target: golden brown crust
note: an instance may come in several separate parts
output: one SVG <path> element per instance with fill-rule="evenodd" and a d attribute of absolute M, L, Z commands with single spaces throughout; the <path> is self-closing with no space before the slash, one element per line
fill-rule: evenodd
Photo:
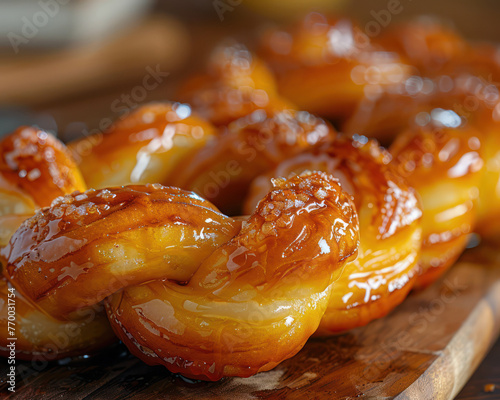
<path fill-rule="evenodd" d="M 444 121 L 456 120 L 458 127 L 442 126 L 443 120 L 437 120 L 429 116 L 429 124 L 420 127 L 416 126 L 401 134 L 390 149 L 399 172 L 404 175 L 420 194 L 423 206 L 422 235 L 422 255 L 419 262 L 422 275 L 417 282 L 417 286 L 427 286 L 455 262 L 466 246 L 468 234 L 472 232 L 476 223 L 477 202 L 480 194 L 478 187 L 483 171 L 484 164 L 483 153 L 485 149 L 482 143 L 483 133 L 468 125 L 463 125 L 459 116 L 450 110 L 441 110 L 440 113 L 448 113 Z"/>
<path fill-rule="evenodd" d="M 177 173 L 178 164 L 207 143 L 215 135 L 215 129 L 210 123 L 194 114 L 189 105 L 171 102 L 164 102 L 145 105 L 116 121 L 107 132 L 81 139 L 69 145 L 89 187 L 96 189 L 133 184 L 159 183 L 168 185 L 173 175 Z"/>
<path fill-rule="evenodd" d="M 213 51 L 205 73 L 191 77 L 182 85 L 177 94 L 180 99 L 191 104 L 198 113 L 213 123 L 218 126 L 224 126 L 237 119 L 245 116 L 260 108 L 269 111 L 291 108 L 291 104 L 278 96 L 275 80 L 272 74 L 264 63 L 240 44 L 233 43 L 219 46 Z"/>
<path fill-rule="evenodd" d="M 337 181 L 329 175 L 315 172 L 286 180 L 276 180 L 273 189 L 265 197 L 237 235 L 219 248 L 204 262 L 186 285 L 164 280 L 131 287 L 111 297 L 107 303 L 108 314 L 115 332 L 133 353 L 149 364 L 166 366 L 170 370 L 192 378 L 217 380 L 224 376 L 249 376 L 272 368 L 285 359 L 295 354 L 315 330 L 323 314 L 336 270 L 356 255 L 358 240 L 357 216 L 351 198 L 342 191 Z"/>
<path fill-rule="evenodd" d="M 336 136 L 334 129 L 325 121 L 306 112 L 286 110 L 271 113 L 263 110 L 259 110 L 230 124 L 227 131 L 222 132 L 214 142 L 202 149 L 183 165 L 172 184 L 194 191 L 213 202 L 226 213 L 237 215 L 241 212 L 240 207 L 250 183 L 256 176 L 269 170 L 285 159 L 307 149 L 329 141 Z"/>
<path fill-rule="evenodd" d="M 91 354 L 106 347 L 117 340 L 102 309 L 102 306 L 80 310 L 78 321 L 60 321 L 51 317 L 39 310 L 17 290 L 11 292 L 7 291 L 13 288 L 12 284 L 7 281 L 5 277 L 0 276 L 0 297 L 5 300 L 0 306 L 0 328 L 3 332 L 8 333 L 8 326 L 13 327 L 8 322 L 9 293 L 14 293 L 16 324 L 16 344 L 15 348 L 16 358 L 25 360 L 50 361 L 86 354 Z M 6 357 L 10 355 L 11 349 L 7 347 L 10 342 L 5 334 L 0 336 L 0 355 Z"/>
<path fill-rule="evenodd" d="M 401 63 L 397 54 L 377 50 L 371 43 L 369 37 L 353 22 L 345 18 L 329 18 L 314 12 L 307 15 L 302 22 L 288 30 L 272 30 L 263 36 L 261 55 L 276 72 L 279 92 L 300 108 L 328 118 L 344 119 L 350 115 L 358 103 L 366 94 L 374 96 L 386 87 L 390 87 L 400 82 L 409 75 L 412 68 Z"/>
<path fill-rule="evenodd" d="M 5 274 L 18 289 L 47 313 L 57 318 L 72 318 L 70 314 L 83 307 L 92 306 L 123 287 L 166 276 L 172 279 L 187 280 L 201 262 L 213 249 L 236 233 L 239 225 L 221 214 L 210 204 L 192 193 L 159 185 L 149 185 L 87 191 L 59 198 L 50 207 L 40 211 L 21 226 L 1 253 L 5 266 Z"/>

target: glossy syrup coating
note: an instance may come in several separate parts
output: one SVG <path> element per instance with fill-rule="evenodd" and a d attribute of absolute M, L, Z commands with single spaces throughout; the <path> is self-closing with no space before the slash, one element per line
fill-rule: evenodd
<path fill-rule="evenodd" d="M 357 104 L 365 95 L 374 96 L 386 86 L 392 86 L 408 76 L 412 68 L 401 63 L 397 54 L 378 50 L 372 45 L 367 35 L 353 22 L 345 18 L 337 19 L 328 18 L 318 13 L 309 13 L 301 23 L 289 30 L 276 29 L 269 31 L 262 38 L 261 55 L 271 66 L 276 73 L 279 93 L 290 100 L 300 108 L 325 117 L 343 120 L 351 114 Z"/>
<path fill-rule="evenodd" d="M 177 164 L 186 157 L 205 145 L 214 135 L 215 129 L 210 123 L 192 113 L 190 106 L 185 104 L 168 102 L 145 105 L 116 121 L 109 131 L 81 139 L 69 145 L 89 187 L 95 189 L 132 184 L 159 183 L 168 185 L 172 175 L 177 173 Z"/>
<path fill-rule="evenodd" d="M 483 110 L 493 110 L 498 102 L 500 71 L 500 52 L 493 46 L 484 46 L 470 48 L 462 54 L 461 58 L 454 59 L 435 73 L 428 76 L 416 74 L 407 77 L 399 83 L 393 86 L 387 86 L 375 96 L 367 95 L 361 99 L 351 117 L 343 123 L 342 130 L 349 133 L 361 133 L 388 143 L 400 133 L 414 123 L 421 113 L 429 113 L 435 108 L 451 109 L 462 117 L 473 123 L 480 122 L 484 115 Z M 491 115 L 486 117 L 487 121 L 491 120 Z"/>
<path fill-rule="evenodd" d="M 238 43 L 230 43 L 216 47 L 211 55 L 206 72 L 192 77 L 182 84 L 178 91 L 177 96 L 180 100 L 191 104 L 198 113 L 213 123 L 218 126 L 224 126 L 237 119 L 247 115 L 258 109 L 263 109 L 269 111 L 291 108 L 291 104 L 278 96 L 274 76 L 264 63 L 244 46 Z"/>
<path fill-rule="evenodd" d="M 472 43 L 467 41 L 450 25 L 431 17 L 421 17 L 411 21 L 398 24 L 393 28 L 386 31 L 375 40 L 377 44 L 381 46 L 386 50 L 398 53 L 404 61 L 417 67 L 421 76 L 432 77 L 443 75 L 455 76 L 463 74 L 471 74 L 494 83 L 499 81 L 500 75 L 500 52 L 497 44 L 484 43 L 478 42 Z"/>
<path fill-rule="evenodd" d="M 42 210 L 23 224 L 0 254 L 4 264 L 6 276 L 25 296 L 48 314 L 56 318 L 79 319 L 77 310 L 96 304 L 112 293 L 124 287 L 163 277 L 183 281 L 188 280 L 199 265 L 216 247 L 230 239 L 238 232 L 240 223 L 222 215 L 211 204 L 192 193 L 159 185 L 147 185 L 88 191 L 84 193 L 75 193 L 55 200 L 51 207 Z"/>
<path fill-rule="evenodd" d="M 483 171 L 484 162 L 483 158 L 484 148 L 481 141 L 482 133 L 464 122 L 457 114 L 450 110 L 440 109 L 433 117 L 431 113 L 423 126 L 416 125 L 399 136 L 390 149 L 399 172 L 403 175 L 418 192 L 422 200 L 423 211 L 422 226 L 422 251 L 419 263 L 422 270 L 417 282 L 417 287 L 424 287 L 436 280 L 446 269 L 454 263 L 465 248 L 469 235 L 474 229 L 476 222 L 477 203 L 480 192 L 479 186 Z"/>
<path fill-rule="evenodd" d="M 271 169 L 284 160 L 304 150 L 332 140 L 336 135 L 334 129 L 325 121 L 306 112 L 301 111 L 287 110 L 270 113 L 263 110 L 259 110 L 232 123 L 226 131 L 222 132 L 214 142 L 202 149 L 183 165 L 173 182 L 177 186 L 194 191 L 211 201 L 222 210 L 231 215 L 240 215 L 241 205 L 251 182 L 255 177 Z"/>
<path fill-rule="evenodd" d="M 54 198 L 79 190 L 85 190 L 85 184 L 75 163 L 66 147 L 52 135 L 38 128 L 25 126 L 19 128 L 11 134 L 4 137 L 0 140 L 0 215 L 20 215 L 33 213 L 37 208 L 49 206 Z"/>
<path fill-rule="evenodd" d="M 90 354 L 109 345 L 117 340 L 110 326 L 105 313 L 102 312 L 102 306 L 79 311 L 79 321 L 62 321 L 54 319 L 36 308 L 19 291 L 15 290 L 15 318 L 16 355 L 16 359 L 31 360 L 40 363 L 75 356 Z M 0 296 L 3 300 L 0 304 L 0 328 L 4 334 L 0 336 L 0 356 L 7 357 L 11 354 L 7 344 L 12 343 L 8 339 L 8 297 L 9 293 L 8 289 L 14 287 L 2 276 L 0 280 Z"/>
<path fill-rule="evenodd" d="M 372 320 L 384 316 L 402 302 L 411 288 L 418 273 L 416 266 L 420 250 L 421 229 L 420 225 L 421 209 L 415 192 L 397 172 L 391 164 L 391 156 L 374 141 L 357 135 L 352 138 L 342 137 L 329 144 L 286 160 L 268 174 L 260 176 L 254 181 L 245 208 L 248 212 L 269 189 L 272 177 L 289 176 L 308 170 L 324 171 L 338 178 L 344 189 L 353 196 L 359 217 L 360 229 L 360 244 L 357 259 L 346 264 L 341 277 L 335 283 L 329 303 L 316 335 L 325 335 L 345 331 L 366 324 Z"/>
<path fill-rule="evenodd" d="M 39 129 L 30 127 L 21 127 L 13 133 L 3 138 L 0 143 L 0 248 L 8 245 L 10 238 L 24 221 L 33 215 L 37 208 L 47 206 L 57 197 L 85 189 L 85 185 L 79 171 L 68 150 L 53 136 Z M 2 275 L 0 281 L 0 328 L 5 334 L 0 336 L 0 355 L 8 357 L 11 351 L 8 347 L 8 326 L 12 327 L 12 319 L 9 320 L 9 306 L 15 305 L 16 344 L 15 349 L 16 358 L 44 362 L 82 354 L 90 354 L 112 343 L 116 338 L 101 307 L 81 310 L 78 320 L 74 322 L 61 322 L 42 312 L 11 283 Z"/>
<path fill-rule="evenodd" d="M 357 216 L 350 196 L 343 192 L 336 179 L 326 174 L 315 172 L 286 180 L 282 179 L 275 180 L 273 189 L 264 197 L 243 227 L 240 233 L 212 253 L 184 286 L 169 280 L 158 281 L 130 287 L 110 297 L 107 303 L 109 319 L 116 333 L 134 354 L 150 365 L 162 364 L 171 371 L 194 379 L 217 380 L 227 376 L 248 376 L 271 369 L 281 362 L 297 353 L 316 329 L 326 308 L 335 272 L 356 255 L 358 243 L 358 227 Z"/>
<path fill-rule="evenodd" d="M 475 113 L 476 116 L 475 121 L 471 121 L 482 134 L 481 142 L 482 156 L 484 163 L 483 172 L 480 181 L 478 182 L 479 194 L 477 210 L 477 222 L 474 229 L 483 239 L 499 243 L 500 241 L 500 95 L 494 104 L 491 108 L 485 107 Z"/>

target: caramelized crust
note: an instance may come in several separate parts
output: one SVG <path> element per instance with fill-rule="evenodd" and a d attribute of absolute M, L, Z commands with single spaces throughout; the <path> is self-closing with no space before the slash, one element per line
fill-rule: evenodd
<path fill-rule="evenodd" d="M 252 179 L 272 168 L 282 161 L 307 149 L 329 141 L 336 136 L 334 129 L 325 121 L 308 113 L 288 110 L 271 113 L 259 110 L 230 124 L 228 130 L 219 135 L 216 141 L 202 149 L 183 165 L 173 182 L 174 185 L 195 191 L 215 204 L 225 212 L 231 215 L 237 215 L 241 212 L 240 208 Z"/>
<path fill-rule="evenodd" d="M 13 133 L 3 138 L 0 142 L 0 215 L 19 214 L 29 214 L 38 208 L 48 206 L 54 198 L 79 190 L 85 190 L 85 186 L 79 171 L 65 146 L 53 136 L 39 129 L 32 127 L 20 127 Z"/>
<path fill-rule="evenodd" d="M 450 266 L 454 263 L 467 244 L 468 234 L 473 231 L 476 220 L 476 205 L 480 191 L 478 187 L 484 164 L 483 156 L 482 133 L 469 126 L 462 126 L 460 117 L 449 110 L 441 110 L 448 115 L 443 119 L 437 120 L 429 116 L 429 124 L 422 127 L 417 126 L 401 134 L 390 149 L 399 172 L 404 175 L 421 196 L 423 208 L 422 231 L 423 237 L 422 254 L 419 262 L 422 271 L 416 286 L 425 286 L 432 282 Z M 454 128 L 442 125 L 446 121 L 451 122 L 454 118 L 459 126 Z"/>
<path fill-rule="evenodd" d="M 50 208 L 43 209 L 21 226 L 1 253 L 6 265 L 5 272 L 9 280 L 28 298 L 47 313 L 57 318 L 73 318 L 75 310 L 93 305 L 123 287 L 164 277 L 181 281 L 188 280 L 199 265 L 215 248 L 235 235 L 239 228 L 239 223 L 222 215 L 210 204 L 192 193 L 159 185 L 148 185 L 88 191 L 82 194 L 77 193 L 57 199 Z"/>
<path fill-rule="evenodd" d="M 79 171 L 65 146 L 50 134 L 33 127 L 22 127 L 0 141 L 0 249 L 8 245 L 12 235 L 38 208 L 50 205 L 53 199 L 77 191 L 85 191 L 85 185 Z M 0 283 L 0 327 L 5 334 L 0 336 L 0 355 L 8 357 L 11 352 L 7 338 L 8 327 L 12 327 L 12 315 L 9 320 L 9 307 L 15 304 L 16 343 L 15 350 L 16 358 L 44 362 L 84 354 L 89 354 L 108 345 L 116 340 L 101 306 L 96 305 L 95 308 L 79 310 L 73 322 L 64 322 L 56 320 L 40 310 L 27 298 L 22 295 L 21 290 L 1 276 Z M 33 271 L 33 276 L 40 275 L 40 271 Z M 29 247 L 24 250 L 28 253 L 34 248 Z M 0 257 L 0 262 L 4 265 L 6 260 Z M 64 244 L 60 242 L 59 251 Z M 54 229 L 53 225 L 46 230 Z M 37 257 L 34 252 L 31 257 Z"/>
<path fill-rule="evenodd" d="M 339 138 L 333 142 L 284 161 L 273 171 L 256 179 L 246 203 L 246 210 L 250 210 L 258 200 L 269 189 L 271 177 L 295 175 L 306 170 L 315 170 L 324 171 L 338 178 L 344 189 L 353 196 L 360 221 L 360 245 L 357 259 L 345 265 L 342 276 L 335 283 L 327 309 L 316 334 L 325 335 L 350 329 L 367 324 L 371 320 L 384 316 L 404 299 L 411 288 L 417 274 L 416 266 L 420 247 L 420 226 L 421 210 L 415 192 L 396 171 L 391 164 L 391 156 L 375 142 L 356 135 L 353 139 Z"/>
<path fill-rule="evenodd" d="M 159 183 L 164 184 L 169 184 L 172 177 L 178 172 L 177 167 L 179 162 L 201 148 L 213 137 L 215 130 L 211 124 L 193 114 L 190 107 L 182 103 L 155 103 L 143 106 L 119 120 L 106 133 L 85 138 L 69 144 L 89 187 L 96 189 L 131 184 Z"/>
<path fill-rule="evenodd" d="M 316 330 L 327 304 L 335 272 L 356 255 L 358 240 L 358 225 L 356 213 L 350 197 L 343 192 L 335 179 L 323 173 L 313 173 L 285 180 L 275 180 L 273 189 L 265 197 L 237 235 L 217 249 L 201 265 L 185 286 L 167 279 L 130 287 L 110 297 L 107 303 L 110 321 L 116 333 L 135 355 L 151 365 L 164 365 L 171 371 L 191 378 L 217 380 L 225 376 L 249 376 L 269 369 L 298 352 L 310 335 Z"/>
<path fill-rule="evenodd" d="M 253 55 L 241 44 L 233 43 L 229 45 L 221 45 L 214 50 L 207 67 L 207 72 L 189 78 L 178 91 L 178 98 L 193 105 L 194 110 L 217 126 L 224 126 L 237 119 L 245 116 L 260 108 L 269 111 L 275 111 L 292 107 L 289 103 L 279 97 L 277 93 L 274 77 L 262 61 Z"/>

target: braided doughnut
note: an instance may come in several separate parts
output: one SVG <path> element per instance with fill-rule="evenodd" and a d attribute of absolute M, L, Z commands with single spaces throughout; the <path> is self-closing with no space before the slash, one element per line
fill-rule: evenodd
<path fill-rule="evenodd" d="M 311 147 L 330 141 L 336 134 L 333 128 L 327 122 L 308 113 L 291 110 L 284 110 L 271 113 L 264 110 L 259 110 L 234 122 L 211 143 L 192 156 L 171 182 L 172 185 L 192 190 L 211 201 L 222 210 L 232 215 L 238 214 L 251 181 L 257 176 L 276 166 L 280 162 Z"/>
<path fill-rule="evenodd" d="M 79 190 L 86 190 L 82 177 L 65 146 L 51 135 L 39 129 L 30 127 L 22 127 L 0 140 L 0 247 L 7 246 L 10 238 L 17 228 L 39 208 L 49 205 L 54 198 Z M 8 303 L 9 293 L 15 293 L 16 315 L 16 358 L 27 359 L 50 360 L 88 353 L 105 346 L 116 339 L 110 327 L 102 308 L 87 310 L 81 313 L 81 318 L 76 322 L 60 321 L 53 318 L 38 309 L 8 282 L 5 277 L 0 276 L 0 297 L 5 300 L 0 309 L 0 329 L 6 333 L 11 321 L 8 314 Z M 0 354 L 7 357 L 10 352 L 7 345 L 6 335 L 0 337 Z"/>
<path fill-rule="evenodd" d="M 190 102 L 201 117 L 194 115 L 187 104 L 161 103 L 144 106 L 115 122 L 107 132 L 77 141 L 69 145 L 82 173 L 63 144 L 39 129 L 23 127 L 0 141 L 0 293 L 6 298 L 16 289 L 17 357 L 48 360 L 92 352 L 119 338 L 140 360 L 195 379 L 217 380 L 227 376 L 248 376 L 270 369 L 298 352 L 311 335 L 327 335 L 358 327 L 387 314 L 404 299 L 412 287 L 425 288 L 453 264 L 464 249 L 471 231 L 490 239 L 500 239 L 500 97 L 498 85 L 483 78 L 500 76 L 496 47 L 470 45 L 452 30 L 428 21 L 417 21 L 395 27 L 371 42 L 353 22 L 312 13 L 291 31 L 271 30 L 264 38 L 260 53 L 278 77 L 277 82 L 264 62 L 238 43 L 214 50 L 206 73 L 188 80 L 179 90 L 180 98 Z M 348 133 L 372 134 L 388 140 L 399 134 L 388 152 L 364 136 L 340 137 L 328 123 L 304 111 L 296 111 L 281 94 L 303 108 L 337 120 Z M 0 327 L 7 330 L 9 322 L 5 303 L 0 310 Z M 244 217 L 228 217 L 217 209 L 236 216 L 249 190 Z M 6 339 L 0 339 L 0 354 L 7 355 Z M 478 102 L 472 109 L 462 109 L 471 97 Z"/>
<path fill-rule="evenodd" d="M 360 245 L 357 259 L 347 264 L 340 279 L 336 281 L 327 309 L 316 334 L 324 335 L 347 330 L 364 325 L 374 319 L 385 315 L 402 302 L 412 287 L 418 272 L 416 267 L 420 248 L 420 221 L 421 213 L 415 191 L 407 185 L 390 163 L 391 156 L 374 141 L 369 141 L 364 137 L 356 137 L 352 139 L 343 137 L 316 149 L 286 160 L 271 172 L 258 178 L 253 182 L 251 191 L 246 203 L 246 209 L 251 210 L 262 194 L 268 191 L 271 177 L 287 176 L 309 170 L 324 171 L 340 179 L 343 188 L 352 195 L 359 215 L 360 231 Z"/>
<path fill-rule="evenodd" d="M 336 271 L 356 256 L 358 241 L 358 223 L 354 205 L 335 179 L 321 172 L 275 181 L 275 186 L 240 229 L 240 222 L 220 214 L 211 204 L 190 192 L 158 185 L 128 187 L 68 195 L 26 222 L 16 233 L 1 254 L 5 261 L 9 280 L 40 308 L 51 315 L 72 318 L 85 307 L 106 297 L 108 316 L 116 333 L 136 356 L 150 364 L 161 364 L 188 377 L 216 380 L 224 376 L 247 376 L 272 368 L 283 360 L 294 355 L 317 328 L 326 307 Z M 120 285 L 109 286 L 109 279 L 113 274 Z M 58 240 L 65 246 L 53 246 Z"/>
<path fill-rule="evenodd" d="M 218 46 L 212 53 L 207 68 L 207 72 L 192 77 L 182 84 L 177 93 L 177 98 L 192 105 L 196 112 L 217 126 L 224 126 L 237 119 L 245 116 L 260 108 L 270 112 L 283 109 L 291 108 L 291 104 L 278 96 L 274 77 L 265 64 L 242 45 L 237 43 Z"/>
<path fill-rule="evenodd" d="M 193 114 L 190 107 L 186 104 L 166 102 L 148 104 L 121 118 L 104 134 L 81 139 L 69 145 L 88 186 L 95 189 L 132 184 L 157 183 L 166 183 L 176 173 L 181 161 L 198 149 L 202 147 L 213 137 L 215 130 L 211 124 Z"/>

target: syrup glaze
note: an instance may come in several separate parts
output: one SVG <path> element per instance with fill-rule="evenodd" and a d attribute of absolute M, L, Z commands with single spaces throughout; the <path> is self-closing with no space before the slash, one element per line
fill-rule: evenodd
<path fill-rule="evenodd" d="M 43 209 L 24 223 L 1 252 L 7 278 L 28 298 L 48 314 L 56 318 L 79 318 L 73 314 L 76 310 L 93 305 L 121 288 L 154 279 L 165 278 L 187 281 L 199 265 L 216 247 L 233 237 L 239 231 L 240 223 L 222 215 L 214 206 L 193 193 L 157 185 L 132 186 L 75 193 L 55 200 L 50 208 Z"/>
<path fill-rule="evenodd" d="M 116 333 L 135 355 L 151 365 L 164 365 L 171 371 L 191 378 L 217 380 L 225 376 L 247 376 L 270 369 L 299 351 L 316 329 L 325 310 L 336 271 L 356 256 L 358 242 L 358 221 L 352 200 L 340 187 L 337 180 L 327 174 L 315 172 L 291 178 L 275 180 L 273 188 L 262 200 L 237 235 L 215 250 L 199 267 L 187 284 L 181 285 L 170 280 L 161 280 L 130 287 L 110 297 L 107 302 L 109 319 Z"/>
<path fill-rule="evenodd" d="M 427 119 L 428 123 L 421 126 L 417 125 L 398 136 L 390 150 L 398 170 L 420 194 L 423 207 L 422 232 L 422 252 L 419 263 L 423 271 L 417 282 L 417 287 L 422 287 L 431 283 L 455 262 L 467 244 L 468 234 L 472 232 L 476 224 L 477 207 L 484 164 L 484 147 L 482 143 L 483 133 L 468 125 L 464 125 L 461 118 L 451 110 L 439 109 L 438 113 L 431 113 Z"/>
<path fill-rule="evenodd" d="M 69 145 L 76 160 L 89 187 L 96 189 L 133 184 L 157 183 L 169 184 L 172 176 L 176 174 L 178 163 L 206 144 L 214 136 L 215 128 L 208 122 L 192 113 L 191 107 L 185 104 L 166 102 L 148 104 L 119 119 L 106 132 L 81 139 Z"/>
<path fill-rule="evenodd" d="M 117 340 L 110 326 L 107 318 L 101 306 L 79 310 L 80 318 L 76 321 L 61 321 L 51 317 L 37 308 L 16 289 L 15 307 L 16 315 L 16 358 L 41 362 L 92 353 L 105 347 Z M 8 289 L 14 287 L 3 275 L 0 279 L 0 329 L 4 332 L 8 332 Z M 0 356 L 8 357 L 11 349 L 6 346 L 11 342 L 7 340 L 7 334 L 0 336 Z"/>
<path fill-rule="evenodd" d="M 325 335 L 343 331 L 367 324 L 371 320 L 384 316 L 400 303 L 406 296 L 413 284 L 417 274 L 417 260 L 419 255 L 421 230 L 420 226 L 421 210 L 416 193 L 397 172 L 391 163 L 391 156 L 374 141 L 355 134 L 354 138 L 341 137 L 329 144 L 286 160 L 268 174 L 259 177 L 253 182 L 251 191 L 246 203 L 247 211 L 268 191 L 272 177 L 289 176 L 308 170 L 324 171 L 338 178 L 344 189 L 353 196 L 360 221 L 360 245 L 357 259 L 346 265 L 341 276 L 335 283 L 327 309 L 316 334 Z"/>
<path fill-rule="evenodd" d="M 78 190 L 85 190 L 85 185 L 79 171 L 65 146 L 49 133 L 33 127 L 20 127 L 13 133 L 4 137 L 0 142 L 0 215 L 19 214 L 29 214 L 38 208 L 48 206 L 54 198 Z"/>
<path fill-rule="evenodd" d="M 241 213 L 241 207 L 251 181 L 257 176 L 273 168 L 280 162 L 302 151 L 329 141 L 336 136 L 334 129 L 324 120 L 302 111 L 286 110 L 271 113 L 264 110 L 258 110 L 249 115 L 231 123 L 226 131 L 222 132 L 214 142 L 202 149 L 185 162 L 172 184 L 198 193 L 212 202 L 227 214 L 236 215 Z"/>
<path fill-rule="evenodd" d="M 261 54 L 264 60 L 268 62 L 276 73 L 278 78 L 278 87 L 280 94 L 291 100 L 300 108 L 329 118 L 344 119 L 352 113 L 356 105 L 366 94 L 370 96 L 375 95 L 386 87 L 398 83 L 410 74 L 412 67 L 403 64 L 397 54 L 381 50 L 372 44 L 369 37 L 354 23 L 347 19 L 332 19 L 314 12 L 307 15 L 301 23 L 289 30 L 276 29 L 269 31 L 263 36 Z"/>
<path fill-rule="evenodd" d="M 217 126 L 225 126 L 237 119 L 245 116 L 256 110 L 261 109 L 271 112 L 292 107 L 290 103 L 278 96 L 275 80 L 272 74 L 264 63 L 241 44 L 232 42 L 218 46 L 212 53 L 207 68 L 207 72 L 189 78 L 178 90 L 177 97 L 183 101 L 190 103 L 197 112 Z"/>

